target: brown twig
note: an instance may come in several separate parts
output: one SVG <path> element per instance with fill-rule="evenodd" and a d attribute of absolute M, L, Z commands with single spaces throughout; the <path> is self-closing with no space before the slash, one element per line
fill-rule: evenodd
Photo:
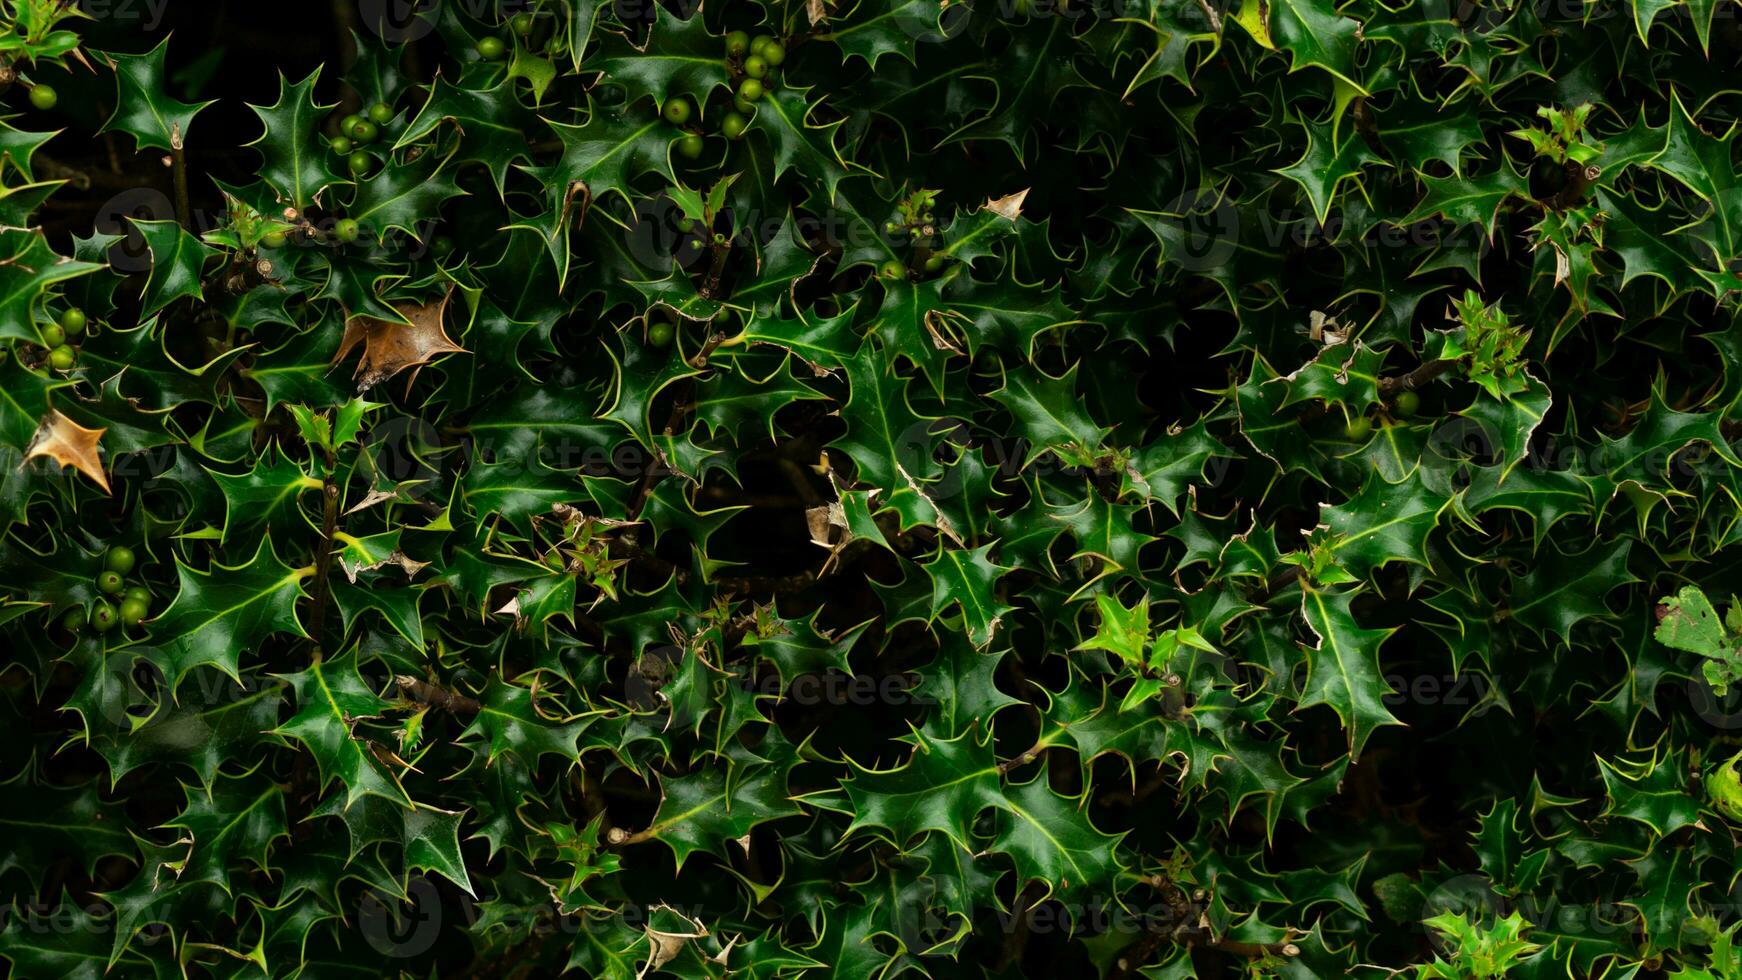
<path fill-rule="evenodd" d="M 1252 593 L 1246 600 L 1256 605 L 1262 605 L 1300 579 L 1302 567 L 1298 565 L 1289 565 L 1281 572 L 1274 581 L 1269 582 L 1259 591 Z"/>
<path fill-rule="evenodd" d="M 44 176 L 50 179 L 66 180 L 74 187 L 80 190 L 89 190 L 94 180 L 92 175 L 82 170 L 62 163 L 38 151 L 32 158 L 35 167 L 43 172 Z"/>
<path fill-rule="evenodd" d="M 1001 776 L 1006 775 L 1012 771 L 1035 760 L 1046 747 L 1038 739 L 1035 744 L 1017 756 L 998 764 L 996 768 Z"/>
<path fill-rule="evenodd" d="M 628 520 L 635 520 L 644 506 L 659 478 L 669 471 L 669 463 L 655 445 L 655 459 L 649 461 L 638 486 L 637 493 L 626 515 Z M 668 437 L 674 434 L 677 426 L 689 407 L 687 399 L 679 398 L 674 401 L 672 409 L 661 433 Z"/>
<path fill-rule="evenodd" d="M 321 648 L 321 635 L 324 624 L 324 613 L 329 593 L 328 580 L 332 559 L 332 546 L 337 527 L 339 487 L 329 480 L 323 486 L 324 508 L 322 539 L 316 558 L 314 580 L 310 588 L 315 646 L 317 653 Z"/>
<path fill-rule="evenodd" d="M 189 195 L 185 151 L 178 138 L 173 140 L 172 157 L 172 166 L 177 220 L 185 228 L 194 230 L 194 216 L 192 215 Z"/>
<path fill-rule="evenodd" d="M 1166 928 L 1158 923 L 1152 924 L 1144 936 L 1121 953 L 1115 963 L 1114 969 L 1107 974 L 1106 980 L 1123 980 L 1136 974 L 1160 947 L 1171 942 L 1255 959 L 1273 956 L 1295 957 L 1301 953 L 1299 947 L 1292 942 L 1256 943 L 1227 939 L 1202 940 L 1197 938 L 1203 932 L 1194 925 L 1184 928 Z"/>
<path fill-rule="evenodd" d="M 731 245 L 729 239 L 724 241 L 717 240 L 711 244 L 711 261 L 709 270 L 700 291 L 701 295 L 710 299 L 718 297 L 724 267 L 730 255 Z"/>
<path fill-rule="evenodd" d="M 477 714 L 481 709 L 480 701 L 409 675 L 396 675 L 395 681 L 406 698 L 455 714 Z"/>
<path fill-rule="evenodd" d="M 709 336 L 697 354 L 686 361 L 693 367 L 700 369 L 706 368 L 712 354 L 727 338 L 723 332 L 715 332 Z"/>
<path fill-rule="evenodd" d="M 1410 391 L 1419 388 L 1451 370 L 1458 362 L 1454 359 L 1436 359 L 1425 363 L 1404 375 L 1381 378 L 1377 389 L 1382 397 L 1389 397 L 1403 391 Z"/>
<path fill-rule="evenodd" d="M 88 171 L 62 162 L 39 150 L 32 154 L 32 162 L 48 179 L 65 179 L 83 191 L 94 186 L 117 190 L 158 185 L 156 180 L 124 174 L 112 174 L 102 170 Z"/>
<path fill-rule="evenodd" d="M 1213 33 L 1220 34 L 1222 30 L 1222 24 L 1220 16 L 1207 0 L 1197 0 L 1198 5 L 1207 18 Z"/>
<path fill-rule="evenodd" d="M 1587 192 L 1601 176 L 1601 168 L 1595 165 L 1585 165 L 1570 160 L 1565 163 L 1566 184 L 1557 193 L 1545 201 L 1547 207 L 1557 212 L 1566 210 L 1579 204 L 1584 198 Z"/>
<path fill-rule="evenodd" d="M 714 586 L 725 591 L 743 593 L 772 593 L 776 595 L 794 594 L 806 590 L 823 578 L 825 574 L 814 570 L 807 570 L 793 575 L 781 576 L 761 576 L 721 577 L 713 580 Z"/>

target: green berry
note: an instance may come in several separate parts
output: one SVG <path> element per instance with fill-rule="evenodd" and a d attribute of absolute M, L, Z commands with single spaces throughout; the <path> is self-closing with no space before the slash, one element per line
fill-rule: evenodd
<path fill-rule="evenodd" d="M 674 327 L 668 322 L 661 322 L 653 324 L 648 330 L 648 342 L 651 347 L 663 349 L 671 343 L 675 332 Z"/>
<path fill-rule="evenodd" d="M 747 116 L 755 113 L 755 105 L 751 102 L 738 95 L 734 95 L 732 104 L 738 112 Z"/>
<path fill-rule="evenodd" d="M 1345 428 L 1345 435 L 1348 439 L 1357 441 L 1365 439 L 1371 433 L 1372 421 L 1365 416 L 1356 416 L 1348 421 Z"/>
<path fill-rule="evenodd" d="M 531 13 L 522 12 L 513 16 L 510 21 L 511 28 L 517 33 L 524 36 L 531 34 L 535 25 L 535 20 Z"/>
<path fill-rule="evenodd" d="M 118 621 L 117 613 L 114 607 L 106 601 L 100 600 L 93 604 L 89 619 L 90 623 L 97 631 L 105 633 L 113 629 Z"/>
<path fill-rule="evenodd" d="M 71 347 L 63 344 L 52 349 L 49 354 L 49 365 L 55 370 L 64 371 L 69 370 L 76 364 L 76 351 Z"/>
<path fill-rule="evenodd" d="M 357 113 L 351 113 L 341 119 L 338 129 L 341 134 L 348 133 L 354 126 L 363 121 L 363 116 Z"/>
<path fill-rule="evenodd" d="M 486 60 L 496 60 L 502 58 L 506 49 L 504 42 L 500 39 L 495 37 L 486 37 L 479 40 L 476 45 L 476 49 L 479 55 Z"/>
<path fill-rule="evenodd" d="M 725 47 L 729 56 L 742 56 L 750 48 L 750 40 L 746 31 L 736 30 L 728 33 L 725 37 Z"/>
<path fill-rule="evenodd" d="M 112 547 L 105 555 L 104 566 L 106 570 L 115 572 L 120 575 L 125 575 L 131 572 L 136 564 L 136 556 L 132 549 L 123 545 Z"/>
<path fill-rule="evenodd" d="M 1399 416 L 1407 417 L 1415 414 L 1420 405 L 1420 396 L 1412 390 L 1405 390 L 1395 397 L 1394 408 Z"/>
<path fill-rule="evenodd" d="M 332 151 L 342 156 L 348 156 L 354 149 L 354 144 L 351 138 L 344 136 L 340 136 L 332 139 L 329 144 Z"/>
<path fill-rule="evenodd" d="M 761 79 L 767 75 L 769 67 L 767 62 L 758 55 L 752 55 L 744 61 L 744 73 L 752 79 Z"/>
<path fill-rule="evenodd" d="M 345 243 L 354 242 L 360 236 L 360 227 L 356 220 L 347 218 L 339 221 L 335 224 L 333 233 L 338 240 Z"/>
<path fill-rule="evenodd" d="M 125 586 L 122 574 L 110 569 L 99 574 L 96 583 L 101 592 L 114 595 L 123 593 Z"/>
<path fill-rule="evenodd" d="M 77 336 L 83 332 L 87 324 L 86 314 L 80 309 L 75 307 L 64 311 L 59 319 L 59 323 L 69 336 Z"/>
<path fill-rule="evenodd" d="M 751 54 L 759 57 L 768 45 L 775 43 L 774 38 L 767 35 L 759 35 L 751 41 L 749 49 Z"/>
<path fill-rule="evenodd" d="M 891 259 L 882 264 L 878 273 L 885 278 L 896 279 L 906 278 L 907 273 L 906 266 L 897 260 Z"/>
<path fill-rule="evenodd" d="M 393 119 L 394 115 L 393 109 L 385 103 L 377 102 L 368 108 L 368 118 L 377 125 L 385 125 Z"/>
<path fill-rule="evenodd" d="M 761 99 L 765 91 L 763 83 L 755 78 L 748 78 L 741 82 L 737 94 L 744 99 L 753 103 Z"/>
<path fill-rule="evenodd" d="M 688 134 L 678 142 L 678 153 L 685 158 L 693 160 L 699 158 L 705 149 L 705 145 L 702 137 L 695 134 Z"/>
<path fill-rule="evenodd" d="M 786 50 L 780 43 L 771 39 L 764 47 L 759 56 L 770 66 L 778 66 L 783 63 L 786 55 Z"/>
<path fill-rule="evenodd" d="M 142 586 L 128 586 L 123 594 L 124 601 L 137 601 L 148 605 L 152 597 L 150 592 Z"/>
<path fill-rule="evenodd" d="M 944 259 L 942 255 L 934 253 L 928 256 L 924 263 L 924 269 L 929 272 L 934 272 L 938 271 L 943 267 Z"/>
<path fill-rule="evenodd" d="M 745 117 L 736 112 L 729 112 L 722 121 L 721 130 L 722 134 L 728 139 L 738 139 L 744 132 L 748 124 Z"/>
<path fill-rule="evenodd" d="M 84 607 L 75 607 L 66 612 L 60 621 L 63 628 L 71 632 L 78 632 L 86 625 L 87 615 Z"/>
<path fill-rule="evenodd" d="M 65 332 L 59 325 L 50 323 L 39 327 L 39 332 L 41 336 L 43 346 L 51 348 L 57 347 L 64 343 L 66 338 Z"/>
<path fill-rule="evenodd" d="M 126 598 L 119 606 L 119 619 L 124 626 L 136 626 L 143 622 L 149 611 L 148 606 L 144 602 Z"/>
<path fill-rule="evenodd" d="M 376 124 L 366 119 L 361 119 L 346 132 L 352 137 L 358 144 L 366 144 L 375 140 L 379 134 L 379 130 Z"/>
<path fill-rule="evenodd" d="M 361 176 L 367 173 L 373 164 L 373 159 L 366 151 L 358 150 L 349 155 L 347 162 L 348 168 L 353 175 Z"/>
<path fill-rule="evenodd" d="M 679 96 L 667 100 L 663 108 L 662 113 L 665 120 L 675 125 L 682 125 L 690 119 L 692 112 L 691 104 L 687 98 Z"/>
<path fill-rule="evenodd" d="M 51 86 L 44 84 L 37 84 L 30 89 L 29 99 L 33 106 L 41 110 L 53 109 L 58 102 L 58 94 Z"/>
<path fill-rule="evenodd" d="M 271 249 L 283 248 L 287 243 L 287 236 L 285 232 L 281 231 L 272 231 L 261 237 L 261 244 L 265 247 Z"/>

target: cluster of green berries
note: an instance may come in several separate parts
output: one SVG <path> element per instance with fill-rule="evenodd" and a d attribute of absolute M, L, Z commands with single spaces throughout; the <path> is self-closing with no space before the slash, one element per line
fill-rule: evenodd
<path fill-rule="evenodd" d="M 757 103 L 775 82 L 773 71 L 785 61 L 786 51 L 782 44 L 771 36 L 760 36 L 752 40 L 745 31 L 734 31 L 725 36 L 727 69 L 742 75 L 732 100 L 732 108 L 721 119 L 720 133 L 729 140 L 739 139 L 747 129 Z M 668 98 L 661 107 L 662 116 L 669 123 L 682 127 L 689 123 L 694 113 L 694 105 L 688 96 L 679 95 Z M 706 147 L 700 133 L 688 132 L 677 143 L 677 152 L 688 160 L 700 157 Z"/>
<path fill-rule="evenodd" d="M 501 38 L 487 35 L 476 42 L 475 49 L 481 58 L 488 61 L 494 61 L 503 58 L 507 52 L 507 45 Z M 534 16 L 528 12 L 522 12 L 512 16 L 508 23 L 513 32 L 523 37 L 531 36 L 536 24 Z"/>
<path fill-rule="evenodd" d="M 362 113 L 351 113 L 342 118 L 338 125 L 338 134 L 330 139 L 329 146 L 333 152 L 345 158 L 347 168 L 352 175 L 359 178 L 365 177 L 375 168 L 376 158 L 365 148 L 382 136 L 383 129 L 393 122 L 395 115 L 393 108 L 385 103 L 377 101 Z M 352 243 L 360 237 L 361 229 L 355 219 L 341 219 L 332 226 L 332 237 L 342 243 Z M 268 248 L 282 247 L 288 239 L 284 233 L 275 231 L 262 237 L 261 244 Z"/>
<path fill-rule="evenodd" d="M 343 117 L 339 124 L 339 135 L 332 138 L 329 145 L 333 152 L 346 158 L 347 167 L 354 176 L 363 177 L 374 168 L 375 158 L 364 147 L 373 142 L 381 135 L 381 129 L 390 123 L 394 117 L 393 109 L 385 103 L 378 102 L 368 107 L 365 113 L 353 113 Z"/>
<path fill-rule="evenodd" d="M 1414 390 L 1405 390 L 1395 396 L 1390 407 L 1391 413 L 1400 418 L 1412 417 L 1420 408 L 1420 396 Z M 1372 430 L 1372 420 L 1363 414 L 1349 419 L 1345 427 L 1345 438 L 1356 441 L 1365 440 Z"/>
<path fill-rule="evenodd" d="M 725 41 L 729 69 L 735 63 L 742 76 L 738 84 L 733 101 L 734 111 L 727 114 L 722 123 L 721 132 L 729 139 L 739 138 L 748 126 L 748 117 L 769 88 L 777 83 L 776 70 L 786 59 L 786 50 L 778 40 L 765 34 L 752 39 L 743 31 L 733 31 L 726 35 Z"/>
<path fill-rule="evenodd" d="M 136 566 L 136 556 L 130 548 L 117 545 L 104 555 L 104 570 L 97 576 L 96 585 L 106 598 L 98 598 L 87 611 L 84 607 L 74 607 L 63 616 L 62 624 L 67 630 L 76 632 L 89 625 L 100 633 L 107 633 L 117 625 L 132 627 L 140 624 L 149 616 L 151 597 L 149 590 L 139 585 L 128 586 L 124 577 Z"/>
<path fill-rule="evenodd" d="M 85 333 L 88 321 L 86 314 L 78 308 L 70 308 L 61 314 L 57 322 L 39 326 L 39 332 L 43 344 L 48 350 L 48 364 L 53 370 L 64 371 L 72 369 L 77 359 L 77 347 L 68 341 Z"/>
<path fill-rule="evenodd" d="M 892 219 L 884 224 L 885 232 L 893 239 L 905 235 L 916 244 L 924 244 L 936 235 L 935 215 L 927 211 L 912 223 Z M 909 269 L 898 260 L 889 259 L 880 267 L 879 274 L 886 278 L 906 278 Z M 935 273 L 944 267 L 945 258 L 941 253 L 927 252 L 921 264 L 926 272 Z"/>

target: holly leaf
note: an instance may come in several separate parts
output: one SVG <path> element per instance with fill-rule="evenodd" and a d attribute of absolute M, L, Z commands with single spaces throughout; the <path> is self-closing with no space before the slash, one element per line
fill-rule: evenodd
<path fill-rule="evenodd" d="M 189 297 L 198 300 L 204 299 L 202 276 L 205 261 L 218 252 L 188 232 L 176 221 L 132 219 L 132 223 L 144 239 L 151 258 L 151 266 L 142 297 L 142 316 L 149 316 L 161 311 L 176 300 Z"/>
<path fill-rule="evenodd" d="M 769 764 L 750 763 L 739 773 L 716 767 L 685 778 L 668 777 L 661 780 L 662 802 L 651 826 L 633 836 L 638 839 L 658 839 L 671 848 L 677 867 L 681 870 L 690 855 L 701 850 L 726 858 L 729 844 L 747 851 L 747 837 L 756 826 L 803 812 L 790 797 L 787 782 L 791 763 L 786 761 Z"/>
<path fill-rule="evenodd" d="M 939 831 L 967 850 L 974 851 L 972 826 L 979 814 L 989 808 L 1004 806 L 997 765 L 985 735 L 971 729 L 952 739 L 933 738 L 917 730 L 910 736 L 915 748 L 906 762 L 890 770 L 867 769 L 848 759 L 853 776 L 843 784 L 854 815 L 846 835 L 865 829 L 877 830 L 898 848 L 925 831 Z"/>
<path fill-rule="evenodd" d="M 393 705 L 366 687 L 356 672 L 355 655 L 324 663 L 318 656 L 304 671 L 276 676 L 290 684 L 295 694 L 296 713 L 271 733 L 300 742 L 316 760 L 322 788 L 336 778 L 344 784 L 343 807 L 349 809 L 365 796 L 376 796 L 408 808 L 414 806 L 395 776 L 384 769 L 371 747 L 376 744 L 354 730 L 358 722 L 378 718 Z"/>
<path fill-rule="evenodd" d="M 509 169 L 516 162 L 530 158 L 526 134 L 537 131 L 541 121 L 516 98 L 513 79 L 506 79 L 491 88 L 474 89 L 461 87 L 438 75 L 432 83 L 425 102 L 394 143 L 396 153 L 434 136 L 444 123 L 452 126 L 460 141 L 454 155 L 460 162 L 481 162 L 489 171 L 499 195 L 503 193 Z"/>
<path fill-rule="evenodd" d="M 1379 647 L 1395 629 L 1364 629 L 1358 624 L 1349 607 L 1358 590 L 1327 592 L 1302 585 L 1302 615 L 1319 642 L 1308 651 L 1306 683 L 1296 710 L 1322 704 L 1332 708 L 1344 725 L 1349 754 L 1357 759 L 1368 737 L 1379 727 L 1400 724 L 1384 703 L 1391 692 L 1378 660 Z"/>
<path fill-rule="evenodd" d="M 250 106 L 263 125 L 263 134 L 247 145 L 256 148 L 263 159 L 258 176 L 278 194 L 279 201 L 300 211 L 319 204 L 326 188 L 347 181 L 331 169 L 328 151 L 319 138 L 318 129 L 322 120 L 337 104 L 322 105 L 315 101 L 313 92 L 320 75 L 319 67 L 293 86 L 281 73 L 279 99 L 271 106 Z"/>
<path fill-rule="evenodd" d="M 1568 553 L 1552 550 L 1530 572 L 1515 580 L 1510 601 L 1511 618 L 1537 631 L 1551 631 L 1565 640 L 1569 638 L 1572 627 L 1584 619 L 1604 615 L 1609 611 L 1603 598 L 1616 587 L 1637 580 L 1626 569 L 1633 542 L 1629 539 L 1621 538 L 1607 544 L 1597 543 L 1582 552 Z"/>
<path fill-rule="evenodd" d="M 239 658 L 243 650 L 253 650 L 269 636 L 279 633 L 307 637 L 294 606 L 304 595 L 301 582 L 315 573 L 312 566 L 292 569 L 277 557 L 269 537 L 260 540 L 251 559 L 235 567 L 214 563 L 212 571 L 197 571 L 178 559 L 176 563 L 178 590 L 170 606 L 149 622 L 152 644 L 150 659 L 163 669 L 173 693 L 193 668 L 210 665 L 240 684 Z"/>
<path fill-rule="evenodd" d="M 999 601 L 996 595 L 996 581 L 1012 569 L 995 564 L 989 557 L 993 544 L 988 544 L 973 550 L 942 548 L 935 560 L 922 566 L 932 583 L 931 615 L 933 619 L 954 606 L 960 607 L 967 636 L 975 647 L 984 648 L 989 645 L 1004 616 L 1014 611 L 1014 607 Z"/>
<path fill-rule="evenodd" d="M 366 314 L 349 317 L 332 364 L 336 364 L 346 359 L 360 343 L 364 350 L 354 375 L 359 394 L 408 370 L 412 372 L 407 382 L 408 392 L 420 368 L 446 353 L 468 353 L 447 335 L 443 322 L 451 291 L 438 298 L 418 303 L 403 301 L 394 304 L 393 309 L 403 319 L 391 320 Z"/>
<path fill-rule="evenodd" d="M 1044 776 L 1006 788 L 997 831 L 989 850 L 1009 856 L 1015 865 L 1019 889 L 1039 881 L 1043 893 L 1067 902 L 1111 887 L 1125 866 L 1118 856 L 1118 846 L 1125 834 L 1103 834 L 1089 820 L 1083 800 L 1071 800 L 1053 793 Z"/>
<path fill-rule="evenodd" d="M 1339 138 L 1334 127 L 1306 122 L 1307 148 L 1300 159 L 1288 167 L 1274 171 L 1295 182 L 1306 196 L 1319 222 L 1324 225 L 1340 186 L 1347 180 L 1358 180 L 1364 165 L 1383 162 L 1356 132 L 1353 126 L 1343 128 Z"/>
<path fill-rule="evenodd" d="M 167 35 L 155 48 L 143 54 L 99 53 L 114 71 L 117 85 L 116 109 L 100 130 L 124 132 L 133 137 L 137 150 L 154 149 L 180 154 L 184 149 L 192 122 L 197 114 L 216 100 L 198 103 L 184 103 L 168 95 L 166 91 L 164 64 L 169 39 Z"/>

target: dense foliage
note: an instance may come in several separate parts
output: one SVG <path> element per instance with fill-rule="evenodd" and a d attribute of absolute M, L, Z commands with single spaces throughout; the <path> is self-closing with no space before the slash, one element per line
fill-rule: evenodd
<path fill-rule="evenodd" d="M 1742 6 L 1722 0 L 739 0 L 702 9 L 673 0 L 179 5 L 0 0 L 0 181 L 0 567 L 3 958 L 16 976 L 1134 977 L 1737 977 L 1742 672 L 1742 331 L 1742 185 L 1735 154 Z"/>

